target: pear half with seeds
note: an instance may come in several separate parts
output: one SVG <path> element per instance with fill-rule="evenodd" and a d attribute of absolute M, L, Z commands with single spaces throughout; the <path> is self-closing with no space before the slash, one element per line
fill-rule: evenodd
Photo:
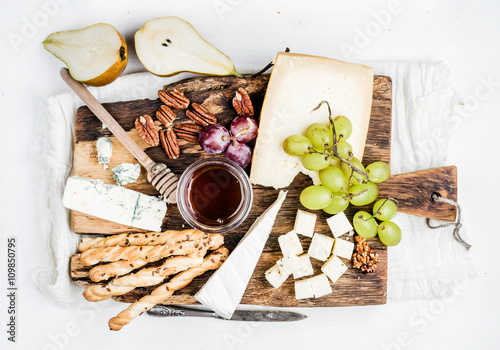
<path fill-rule="evenodd" d="M 186 21 L 180 18 L 172 16 L 168 16 L 146 22 L 143 26 L 135 35 L 135 45 L 137 56 L 146 69 L 155 75 L 164 76 L 170 76 L 182 72 L 190 72 L 217 76 L 231 75 L 242 76 L 236 70 L 232 60 L 201 37 L 194 27 Z"/>
<path fill-rule="evenodd" d="M 124 38 L 111 24 L 99 23 L 79 30 L 63 31 L 50 34 L 43 43 L 44 47 L 55 56 L 61 60 L 66 64 L 71 75 L 74 79 L 85 84 L 93 86 L 101 86 L 106 85 L 114 81 L 124 70 L 128 61 L 128 51 L 126 42 Z"/>

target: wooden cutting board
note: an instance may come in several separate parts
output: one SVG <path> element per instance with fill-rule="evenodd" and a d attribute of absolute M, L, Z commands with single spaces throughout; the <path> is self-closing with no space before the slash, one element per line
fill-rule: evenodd
<path fill-rule="evenodd" d="M 295 300 L 293 279 L 289 278 L 277 291 L 264 279 L 264 274 L 281 256 L 277 237 L 292 230 L 297 209 L 301 208 L 299 196 L 302 189 L 312 183 L 307 176 L 299 174 L 288 188 L 288 194 L 242 300 L 242 304 L 254 304 L 272 306 L 340 306 L 382 304 L 386 302 L 387 280 L 387 248 L 376 238 L 369 240 L 371 246 L 380 254 L 380 262 L 375 273 L 365 275 L 352 267 L 351 261 L 344 260 L 349 269 L 333 286 L 333 293 L 318 299 Z M 75 128 L 74 175 L 102 180 L 106 183 L 115 184 L 111 169 L 122 163 L 137 163 L 134 158 L 107 129 L 103 129 L 99 121 L 87 107 L 80 107 L 77 112 Z M 439 218 L 453 220 L 455 216 L 454 208 L 430 201 L 430 194 L 435 191 L 444 194 L 449 198 L 456 199 L 456 172 L 454 167 L 449 167 L 392 177 L 385 185 L 380 186 L 381 195 L 390 195 L 399 199 L 401 211 Z M 257 77 L 202 77 L 183 80 L 165 87 L 168 91 L 177 87 L 193 101 L 202 104 L 217 116 L 220 124 L 227 126 L 236 115 L 230 102 L 237 88 L 242 87 L 249 92 L 258 116 L 270 75 L 262 75 Z M 193 162 L 199 158 L 213 156 L 201 151 L 198 145 L 180 140 L 181 156 L 176 160 L 169 160 L 161 147 L 150 147 L 142 141 L 134 126 L 135 119 L 144 113 L 153 116 L 161 104 L 159 100 L 137 100 L 134 101 L 110 103 L 103 105 L 154 161 L 165 163 L 179 176 Z M 365 165 L 378 160 L 390 163 L 391 116 L 392 91 L 390 77 L 375 76 L 371 119 L 363 161 Z M 225 246 L 232 250 L 254 221 L 277 197 L 278 191 L 260 186 L 254 186 L 254 201 L 249 217 L 238 229 L 225 235 Z M 72 217 L 74 232 L 84 234 L 112 234 L 122 232 L 143 232 L 138 229 L 117 224 L 74 211 Z M 168 300 L 168 304 L 192 304 L 197 302 L 193 296 L 212 274 L 208 273 L 195 280 Z M 106 135 L 113 143 L 113 153 L 108 170 L 97 162 L 96 139 Z M 88 277 L 88 267 L 82 265 L 76 253 L 71 260 L 71 276 L 76 283 L 85 288 L 91 283 Z M 184 229 L 185 225 L 176 206 L 169 206 L 162 229 Z M 143 168 L 138 181 L 125 187 L 152 195 L 159 195 L 148 182 Z M 149 293 L 154 287 L 137 289 L 114 300 L 132 302 Z M 316 232 L 331 234 L 325 220 L 330 216 L 321 211 L 317 211 Z M 324 262 L 311 259 L 316 275 Z M 350 219 L 356 211 L 364 208 L 350 206 L 346 213 Z M 310 238 L 300 236 L 305 252 L 310 244 Z M 185 118 L 184 111 L 177 111 L 178 118 Z M 420 190 L 414 186 L 419 184 L 425 191 Z M 159 128 L 164 126 L 156 122 Z"/>

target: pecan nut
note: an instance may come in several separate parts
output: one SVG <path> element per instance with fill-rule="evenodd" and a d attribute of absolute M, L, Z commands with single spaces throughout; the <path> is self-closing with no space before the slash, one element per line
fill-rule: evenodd
<path fill-rule="evenodd" d="M 202 126 L 206 126 L 210 124 L 215 124 L 217 121 L 216 117 L 212 114 L 204 107 L 200 104 L 196 103 L 192 103 L 192 106 L 191 104 L 192 109 L 186 111 L 186 115 L 189 119 Z"/>
<path fill-rule="evenodd" d="M 161 143 L 167 155 L 170 159 L 176 159 L 179 157 L 180 153 L 180 148 L 178 144 L 177 137 L 173 130 L 172 129 L 169 129 L 161 131 L 160 136 Z"/>
<path fill-rule="evenodd" d="M 159 145 L 159 135 L 155 125 L 150 115 L 144 115 L 137 118 L 135 122 L 135 126 L 138 132 L 144 141 L 150 146 L 155 147 Z"/>
<path fill-rule="evenodd" d="M 252 117 L 253 115 L 254 117 L 254 109 L 250 98 L 246 90 L 242 88 L 239 88 L 236 92 L 234 97 L 232 101 L 234 107 L 238 115 L 241 116 L 243 115 Z"/>
<path fill-rule="evenodd" d="M 189 98 L 186 97 L 183 92 L 177 89 L 172 90 L 167 92 L 163 90 L 158 90 L 158 96 L 163 103 L 168 106 L 178 109 L 185 109 L 189 106 L 190 102 Z"/>
<path fill-rule="evenodd" d="M 353 267 L 360 269 L 362 273 L 371 273 L 375 271 L 377 267 L 377 263 L 379 262 L 379 255 L 372 249 L 371 249 L 366 241 L 366 239 L 360 236 L 355 236 L 356 246 L 356 251 L 353 255 L 352 259 L 353 261 Z"/>
<path fill-rule="evenodd" d="M 160 106 L 156 113 L 156 117 L 165 127 L 169 127 L 176 118 L 176 115 L 174 111 L 169 107 L 165 105 L 161 105 L 163 106 Z"/>
<path fill-rule="evenodd" d="M 183 139 L 189 142 L 198 142 L 199 137 L 199 133 L 203 130 L 203 127 L 200 125 L 192 123 L 179 123 L 174 126 L 174 131 L 176 134 L 178 138 Z"/>

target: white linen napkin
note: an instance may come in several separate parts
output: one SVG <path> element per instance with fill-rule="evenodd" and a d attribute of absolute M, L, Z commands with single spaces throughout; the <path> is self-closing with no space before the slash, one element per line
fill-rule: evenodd
<path fill-rule="evenodd" d="M 390 76 L 393 81 L 393 127 L 391 157 L 391 169 L 394 174 L 407 172 L 446 165 L 447 149 L 459 114 L 455 113 L 459 100 L 449 81 L 449 72 L 443 63 L 374 63 L 375 73 Z M 81 289 L 72 283 L 68 269 L 69 258 L 77 251 L 78 236 L 71 231 L 69 211 L 62 206 L 62 195 L 67 177 L 71 175 L 74 122 L 77 108 L 83 104 L 72 91 L 44 99 L 38 147 L 41 173 L 40 182 L 42 193 L 40 204 L 42 217 L 47 218 L 42 227 L 45 246 L 48 253 L 42 268 L 32 275 L 33 282 L 56 302 L 66 304 L 82 302 Z M 453 239 L 452 227 L 430 230 L 425 223 L 425 219 L 399 213 L 395 220 L 402 227 L 403 239 L 399 245 L 389 249 L 388 298 L 395 300 L 426 297 L 446 297 L 457 284 L 476 275 L 470 256 L 466 249 Z M 155 99 L 158 89 L 164 85 L 192 75 L 184 74 L 171 78 L 160 78 L 148 73 L 138 73 L 120 77 L 117 81 L 105 87 L 89 89 L 100 102 L 123 101 L 148 98 Z"/>

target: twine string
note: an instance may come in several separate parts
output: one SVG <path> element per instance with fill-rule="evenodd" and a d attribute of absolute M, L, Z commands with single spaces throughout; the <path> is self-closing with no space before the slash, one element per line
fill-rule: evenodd
<path fill-rule="evenodd" d="M 457 217 L 454 222 L 444 223 L 436 225 L 431 225 L 431 219 L 426 218 L 426 223 L 429 229 L 436 229 L 450 226 L 455 225 L 453 232 L 454 239 L 464 246 L 468 251 L 471 247 L 471 245 L 464 241 L 460 234 L 460 230 L 462 226 L 461 219 L 462 221 L 461 214 L 461 209 L 458 203 L 450 199 L 442 197 L 437 193 L 433 193 L 431 197 L 435 201 L 444 203 L 455 206 L 457 209 Z"/>

